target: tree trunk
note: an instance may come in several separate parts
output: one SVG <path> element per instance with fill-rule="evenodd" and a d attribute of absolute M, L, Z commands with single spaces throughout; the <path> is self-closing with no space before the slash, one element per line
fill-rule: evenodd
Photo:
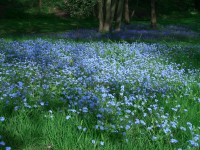
<path fill-rule="evenodd" d="M 125 23 L 129 24 L 130 22 L 129 8 L 129 1 L 127 0 L 125 0 L 124 5 L 124 18 L 125 16 L 124 20 L 125 18 Z"/>
<path fill-rule="evenodd" d="M 103 32 L 104 28 L 104 23 L 103 10 L 103 0 L 98 0 L 98 12 L 99 26 L 99 32 Z"/>
<path fill-rule="evenodd" d="M 156 16 L 155 5 L 155 0 L 151 0 L 151 26 L 152 28 L 156 28 L 157 24 L 156 26 L 157 22 Z"/>
<path fill-rule="evenodd" d="M 42 0 L 39 0 L 38 3 L 39 9 L 41 12 L 42 4 Z"/>
<path fill-rule="evenodd" d="M 121 22 L 122 18 L 124 4 L 124 0 L 102 0 L 98 0 L 98 11 L 99 27 L 99 32 L 109 32 L 111 29 L 113 20 L 114 20 L 115 14 L 115 12 L 117 17 L 116 20 L 116 31 L 120 31 Z M 118 1 L 118 5 L 117 6 L 117 1 Z"/>
<path fill-rule="evenodd" d="M 124 0 L 119 0 L 118 3 L 117 11 L 116 18 L 116 24 L 115 31 L 120 31 L 122 16 L 123 12 Z"/>
<path fill-rule="evenodd" d="M 110 30 L 111 22 L 110 18 L 111 20 L 111 0 L 106 0 L 105 5 L 105 10 L 106 8 L 105 13 L 105 19 L 104 26 L 103 29 L 104 27 L 104 32 L 109 32 Z"/>
<path fill-rule="evenodd" d="M 111 25 L 114 19 L 116 9 L 117 1 L 118 0 L 112 0 L 111 11 L 111 17 L 110 21 L 111 19 Z"/>

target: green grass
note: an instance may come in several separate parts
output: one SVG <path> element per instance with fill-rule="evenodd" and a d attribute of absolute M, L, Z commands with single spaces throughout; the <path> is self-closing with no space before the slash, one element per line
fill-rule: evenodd
<path fill-rule="evenodd" d="M 25 34 L 42 33 L 51 33 L 64 32 L 75 29 L 86 28 L 98 28 L 98 20 L 95 18 L 80 19 L 67 17 L 66 19 L 60 18 L 52 14 L 24 14 L 24 16 L 20 18 L 14 17 L 14 16 L 10 18 L 0 18 L 1 23 L 0 26 L 0 37 L 10 35 L 21 36 Z M 200 32 L 200 19 L 199 14 L 193 15 L 187 14 L 179 15 L 181 14 L 176 14 L 174 15 L 166 16 L 162 16 L 158 17 L 158 28 L 163 25 L 176 24 L 181 25 L 185 25 L 189 26 L 194 30 L 198 32 Z M 138 18 L 133 18 L 131 22 L 131 23 L 136 24 L 151 24 L 149 23 L 149 19 L 142 20 Z"/>
<path fill-rule="evenodd" d="M 103 150 L 108 150 L 110 149 L 115 150 L 119 149 L 128 150 L 128 149 L 135 150 L 139 149 L 144 150 L 148 149 L 155 150 L 153 149 L 160 150 L 162 149 L 167 150 L 172 149 L 167 143 L 168 139 L 161 139 L 156 142 L 151 142 L 151 133 L 146 132 L 142 127 L 134 127 L 128 132 L 126 137 L 128 140 L 128 142 L 120 140 L 120 135 L 115 135 L 110 136 L 109 134 L 95 132 L 90 126 L 90 121 L 87 122 L 79 118 L 75 114 L 71 119 L 67 120 L 65 119 L 67 114 L 65 112 L 53 111 L 53 113 L 50 113 L 41 109 L 33 110 L 21 109 L 21 110 L 9 117 L 9 121 L 3 125 L 0 131 L 3 136 L 3 140 L 7 142 L 6 145 L 12 146 L 12 149 L 21 150 L 42 150 L 50 148 L 57 150 L 91 150 L 96 149 Z M 80 125 L 80 122 L 83 122 L 87 128 L 87 131 L 81 131 L 77 129 L 77 126 Z M 198 108 L 194 108 L 193 112 L 195 114 L 198 109 Z M 93 145 L 91 144 L 93 139 L 97 142 Z M 99 145 L 102 140 L 106 145 Z M 183 118 L 189 120 L 190 116 Z M 186 104 L 188 109 L 191 106 Z M 192 111 L 188 110 L 192 113 Z M 196 115 L 192 114 L 190 115 Z M 198 117 L 195 118 L 198 119 Z"/>
<path fill-rule="evenodd" d="M 197 24 L 196 25 L 193 29 L 196 29 L 196 31 L 200 31 L 200 27 L 198 26 L 200 23 L 200 16 L 199 18 L 200 14 L 199 13 L 195 14 L 185 13 L 174 13 L 176 14 L 166 15 L 162 15 L 162 14 L 157 17 L 157 22 L 159 26 L 159 24 L 162 25 L 166 25 L 175 24 L 182 25 L 186 25 L 191 26 L 189 25 L 193 25 Z M 134 23 L 138 23 L 136 22 L 143 23 L 144 23 L 148 21 L 150 22 L 149 18 L 143 19 L 137 18 L 133 18 L 131 22 Z"/>
<path fill-rule="evenodd" d="M 175 24 L 184 25 L 191 26 L 192 29 L 196 31 L 200 32 L 200 14 L 194 14 L 196 15 L 189 14 L 185 14 L 179 15 L 181 14 L 177 14 L 173 15 L 167 16 L 162 16 L 158 22 L 160 24 Z"/>
<path fill-rule="evenodd" d="M 0 27 L 0 36 L 20 36 L 29 34 L 40 33 L 51 33 L 64 32 L 75 29 L 84 28 L 90 28 L 97 27 L 98 23 L 97 23 L 96 19 L 91 18 L 83 19 L 69 18 L 65 19 L 59 18 L 55 16 L 46 16 L 40 17 L 42 16 L 34 17 L 28 16 L 26 20 L 25 18 L 19 19 L 0 19 L 1 22 Z"/>

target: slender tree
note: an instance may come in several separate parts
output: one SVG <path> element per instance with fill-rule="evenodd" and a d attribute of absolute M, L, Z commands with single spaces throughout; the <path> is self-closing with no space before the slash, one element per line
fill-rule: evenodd
<path fill-rule="evenodd" d="M 40 9 L 41 11 L 42 5 L 42 0 L 38 0 L 39 11 Z"/>
<path fill-rule="evenodd" d="M 124 0 L 102 0 L 98 0 L 98 9 L 99 29 L 100 32 L 109 32 L 111 30 L 113 21 L 116 15 L 116 24 L 115 29 L 116 31 L 120 31 L 121 22 L 122 18 L 124 2 Z M 116 2 L 118 1 L 118 3 Z"/>
<path fill-rule="evenodd" d="M 105 9 L 106 7 L 105 12 L 105 17 L 104 28 L 104 32 L 109 32 L 110 31 L 111 23 L 110 18 L 111 20 L 111 0 L 106 0 L 105 5 Z"/>
<path fill-rule="evenodd" d="M 103 32 L 104 30 L 104 21 L 103 8 L 103 2 L 105 1 L 101 0 L 98 0 L 98 12 L 99 26 L 99 32 Z"/>
<path fill-rule="evenodd" d="M 112 22 L 113 22 L 116 10 L 117 2 L 117 0 L 112 0 L 111 9 L 111 20 L 110 18 L 112 24 Z"/>
<path fill-rule="evenodd" d="M 129 24 L 130 22 L 129 8 L 129 0 L 125 0 L 124 5 L 124 15 L 125 23 Z"/>
<path fill-rule="evenodd" d="M 119 0 L 118 3 L 116 17 L 116 22 L 115 31 L 120 31 L 122 16 L 123 12 L 124 0 Z"/>
<path fill-rule="evenodd" d="M 155 5 L 155 1 L 157 0 L 151 0 L 151 26 L 152 28 L 156 28 L 157 21 L 156 16 Z"/>
<path fill-rule="evenodd" d="M 70 14 L 70 16 L 77 17 L 85 17 L 91 15 L 93 12 L 95 15 L 95 11 L 97 10 L 98 14 L 99 26 L 99 32 L 107 32 L 111 31 L 113 22 L 115 21 L 116 23 L 116 30 L 119 31 L 120 29 L 124 5 L 124 0 L 66 0 L 64 4 L 66 9 Z M 98 9 L 95 10 L 93 9 L 97 6 Z M 115 19 L 116 17 L 116 21 Z"/>

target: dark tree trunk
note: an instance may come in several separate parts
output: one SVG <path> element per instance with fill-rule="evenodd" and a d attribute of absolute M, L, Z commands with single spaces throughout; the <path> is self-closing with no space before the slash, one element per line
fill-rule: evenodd
<path fill-rule="evenodd" d="M 111 0 L 106 0 L 105 5 L 105 12 L 106 10 L 105 15 L 104 30 L 104 32 L 109 32 L 110 31 L 111 19 L 110 21 L 111 17 Z"/>
<path fill-rule="evenodd" d="M 115 31 L 120 31 L 122 16 L 123 12 L 124 0 L 119 0 L 118 3 L 116 17 L 116 24 Z"/>
<path fill-rule="evenodd" d="M 116 31 L 118 31 L 120 30 L 122 15 L 123 14 L 124 0 L 98 0 L 97 2 L 98 6 L 98 11 L 99 27 L 99 32 L 107 32 L 111 31 L 112 24 L 115 16 L 116 16 Z M 117 1 L 118 1 L 118 5 L 117 6 Z"/>
<path fill-rule="evenodd" d="M 98 12 L 99 26 L 99 32 L 103 32 L 104 28 L 104 23 L 103 10 L 103 0 L 98 0 Z"/>
<path fill-rule="evenodd" d="M 129 24 L 130 22 L 129 8 L 129 1 L 127 0 L 125 0 L 124 5 L 124 15 L 125 23 Z"/>
<path fill-rule="evenodd" d="M 39 10 L 41 10 L 42 6 L 42 0 L 39 0 L 38 2 Z"/>
<path fill-rule="evenodd" d="M 151 0 L 151 26 L 152 28 L 156 28 L 157 24 L 156 14 L 155 7 L 155 1 L 157 0 Z"/>
<path fill-rule="evenodd" d="M 113 21 L 115 16 L 116 7 L 117 3 L 117 0 L 112 0 L 111 11 L 111 20 L 110 18 L 112 24 Z"/>

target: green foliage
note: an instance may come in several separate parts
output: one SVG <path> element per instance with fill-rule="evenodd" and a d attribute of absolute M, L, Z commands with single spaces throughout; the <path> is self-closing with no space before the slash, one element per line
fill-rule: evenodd
<path fill-rule="evenodd" d="M 93 13 L 94 7 L 97 2 L 97 0 L 42 0 L 42 7 L 40 11 L 39 10 L 39 4 L 38 0 L 0 0 L 0 8 L 1 12 L 0 16 L 16 18 L 23 17 L 27 12 L 32 14 L 33 15 L 38 13 L 38 12 L 47 14 L 51 12 L 48 10 L 54 10 L 52 9 L 58 8 L 67 12 L 70 16 L 77 17 L 82 17 L 89 16 Z M 198 7 L 194 0 L 157 0 L 156 3 L 156 13 L 160 15 L 171 14 L 175 12 L 183 13 L 184 12 L 195 12 Z M 144 0 L 129 0 L 130 13 L 131 12 L 135 9 L 135 13 L 134 17 L 143 18 L 150 18 L 150 1 Z"/>
<path fill-rule="evenodd" d="M 166 15 L 171 14 L 175 12 L 184 13 L 195 9 L 194 0 L 160 0 L 156 0 L 156 13 L 160 15 Z M 133 17 L 144 18 L 150 17 L 150 0 L 149 1 L 145 0 L 131 0 L 129 6 L 130 4 L 130 9 L 131 11 L 135 10 L 135 16 Z"/>
<path fill-rule="evenodd" d="M 188 11 L 194 8 L 193 0 L 183 0 L 185 1 L 181 0 L 157 0 L 157 4 L 158 12 L 160 13 L 169 14 L 173 12 L 183 12 Z"/>
<path fill-rule="evenodd" d="M 94 7 L 97 2 L 97 0 L 83 0 L 85 1 L 81 0 L 67 0 L 65 1 L 63 2 L 65 3 L 57 3 L 60 7 L 61 8 L 62 8 L 67 12 L 71 15 L 69 16 L 76 17 L 87 17 L 91 15 Z"/>

